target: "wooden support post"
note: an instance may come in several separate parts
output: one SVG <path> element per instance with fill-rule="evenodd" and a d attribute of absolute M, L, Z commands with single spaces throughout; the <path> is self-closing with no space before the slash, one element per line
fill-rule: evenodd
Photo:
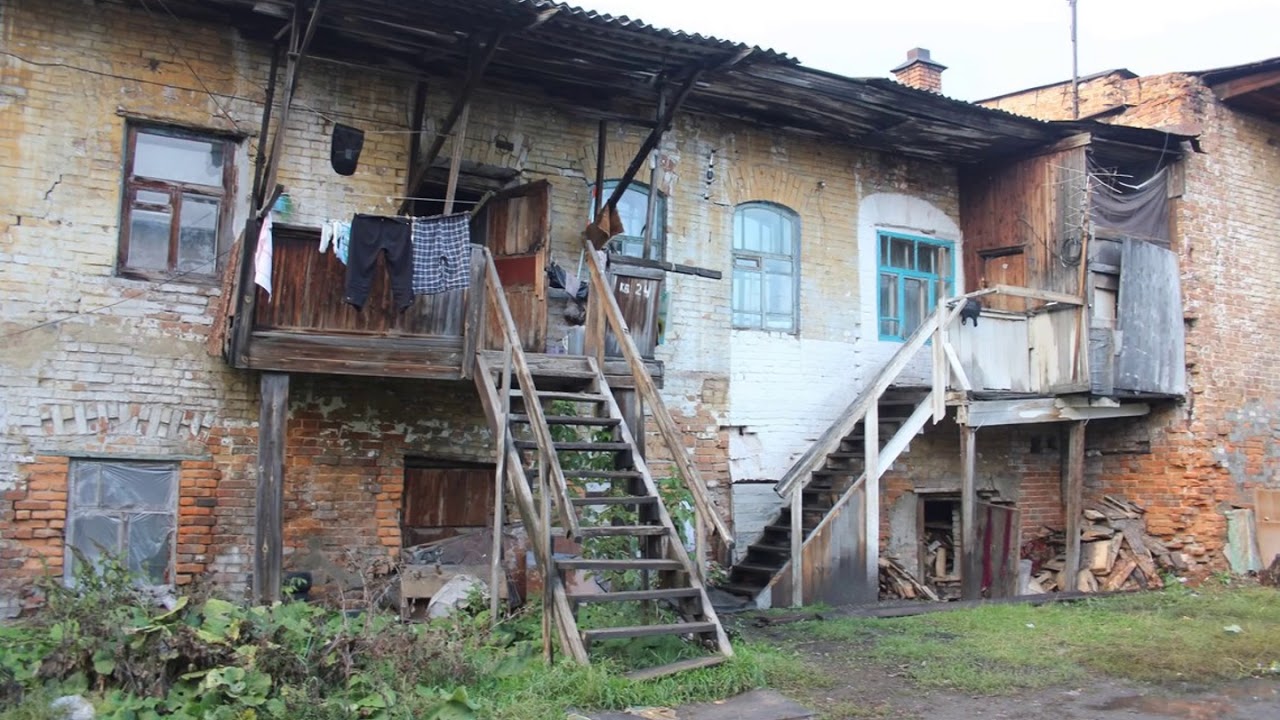
<path fill-rule="evenodd" d="M 864 436 L 864 466 L 865 471 L 864 494 L 865 561 L 864 578 L 866 585 L 865 597 L 878 598 L 879 557 L 880 543 L 880 482 L 881 470 L 879 458 L 880 454 L 878 403 L 873 401 L 869 406 L 863 420 Z"/>
<path fill-rule="evenodd" d="M 978 599 L 981 591 L 981 565 L 977 545 L 976 508 L 976 427 L 963 424 L 960 428 L 962 491 L 961 504 L 961 521 L 962 541 L 961 553 L 962 597 L 967 600 Z"/>
<path fill-rule="evenodd" d="M 452 148 L 444 205 L 443 214 L 452 214 L 465 141 L 465 137 L 468 124 L 470 103 L 466 102 L 464 106 L 453 135 Z"/>
<path fill-rule="evenodd" d="M 500 584 L 505 584 L 505 574 L 503 565 L 502 546 L 505 477 L 507 469 L 507 451 L 510 412 L 512 365 L 512 349 L 508 346 L 505 351 L 501 380 L 500 413 L 497 424 L 496 450 L 497 454 L 494 495 L 495 501 L 493 518 L 490 583 L 490 602 L 491 624 L 497 625 L 500 606 Z"/>
<path fill-rule="evenodd" d="M 946 393 L 949 386 L 950 377 L 949 366 L 946 354 L 947 340 L 947 325 L 946 320 L 948 313 L 945 297 L 940 293 L 938 299 L 936 310 L 938 321 L 934 335 L 932 348 L 933 368 L 933 389 L 932 393 L 933 401 L 933 423 L 937 424 L 945 418 L 946 412 Z"/>
<path fill-rule="evenodd" d="M 1066 537 L 1066 557 L 1063 574 L 1068 587 L 1059 589 L 1075 590 L 1076 577 L 1080 567 L 1081 541 L 1081 520 L 1082 516 L 1085 432 L 1086 421 L 1071 422 L 1068 429 L 1068 441 L 1064 450 L 1064 502 Z"/>
<path fill-rule="evenodd" d="M 289 374 L 266 372 L 260 376 L 260 418 L 258 450 L 253 586 L 253 594 L 256 601 L 263 604 L 269 604 L 280 600 L 282 584 L 284 474 L 284 462 L 289 390 Z"/>
<path fill-rule="evenodd" d="M 599 218 L 604 199 L 603 193 L 604 189 L 607 137 L 607 120 L 599 120 L 594 195 L 594 202 L 592 218 Z"/>
<path fill-rule="evenodd" d="M 791 607 L 801 607 L 803 603 L 803 558 L 802 554 L 803 542 L 803 511 L 802 500 L 803 488 L 797 486 L 792 493 L 790 509 L 791 581 Z"/>
<path fill-rule="evenodd" d="M 409 161 L 409 167 L 414 168 L 418 167 L 423 148 L 422 144 L 423 134 L 425 130 L 425 121 L 426 105 L 428 97 L 428 86 L 425 80 L 419 80 L 415 86 L 415 93 L 412 114 L 412 126 L 413 132 L 410 136 Z M 412 195 L 412 189 L 407 184 L 410 178 L 406 177 L 405 195 Z"/>
<path fill-rule="evenodd" d="M 545 452 L 540 451 L 538 465 L 541 500 L 539 537 L 537 541 L 542 544 L 543 554 L 546 559 L 546 570 L 547 576 L 543 578 L 543 606 L 542 622 L 544 659 L 549 665 L 554 659 L 554 630 L 552 620 L 552 615 L 556 608 L 554 591 L 555 583 L 553 579 L 558 571 L 555 566 L 551 527 L 551 474 L 549 458 Z"/>
<path fill-rule="evenodd" d="M 650 260 L 656 220 L 658 193 L 657 189 L 660 172 L 660 153 L 656 145 L 650 157 L 651 168 L 647 201 L 645 225 L 643 229 L 643 241 L 642 258 Z M 664 88 L 659 90 L 659 96 L 655 118 L 655 122 L 661 122 L 665 114 L 666 92 Z"/>

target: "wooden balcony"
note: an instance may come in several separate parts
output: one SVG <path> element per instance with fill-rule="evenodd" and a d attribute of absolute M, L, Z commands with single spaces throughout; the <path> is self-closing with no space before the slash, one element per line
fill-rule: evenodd
<path fill-rule="evenodd" d="M 414 304 L 402 313 L 394 310 L 388 275 L 379 259 L 367 304 L 359 311 L 344 301 L 346 266 L 331 253 L 318 253 L 319 229 L 277 224 L 274 235 L 273 294 L 255 287 L 254 320 L 247 348 L 247 367 L 259 370 L 444 379 L 467 378 L 480 335 L 468 317 L 478 317 L 478 294 L 469 289 L 415 298 Z M 479 287 L 484 267 L 479 247 L 473 255 L 471 288 Z"/>

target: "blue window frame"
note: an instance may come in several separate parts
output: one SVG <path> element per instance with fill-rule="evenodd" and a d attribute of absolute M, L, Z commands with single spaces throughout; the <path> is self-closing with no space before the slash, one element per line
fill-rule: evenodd
<path fill-rule="evenodd" d="M 610 242 L 610 249 L 623 255 L 637 258 L 643 256 L 644 236 L 650 188 L 646 185 L 632 181 L 619 199 L 617 208 L 624 228 L 624 233 L 613 238 Z M 650 250 L 648 260 L 661 260 L 665 257 L 667 202 L 666 195 L 659 191 L 655 211 L 655 227 L 651 237 Z M 607 200 L 618 184 L 618 180 L 608 180 L 603 183 L 603 197 Z"/>
<path fill-rule="evenodd" d="M 884 231 L 878 233 L 878 291 L 879 339 L 902 341 L 911 335 L 936 306 L 940 293 L 945 297 L 951 293 L 954 280 L 952 254 L 953 243 L 929 238 Z"/>
<path fill-rule="evenodd" d="M 794 332 L 798 329 L 799 299 L 798 294 L 800 226 L 798 214 L 785 207 L 768 202 L 748 202 L 735 208 L 733 234 L 732 321 L 734 328 Z"/>

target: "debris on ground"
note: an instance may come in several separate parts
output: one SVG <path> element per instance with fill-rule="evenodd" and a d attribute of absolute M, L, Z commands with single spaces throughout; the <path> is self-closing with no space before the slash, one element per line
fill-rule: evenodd
<path fill-rule="evenodd" d="M 1142 589 L 1158 589 L 1164 586 L 1160 571 L 1177 572 L 1187 569 L 1186 561 L 1180 553 L 1172 551 L 1159 540 L 1146 532 L 1145 509 L 1135 503 L 1105 495 L 1102 502 L 1089 504 L 1082 512 L 1080 568 L 1075 578 L 1065 578 L 1066 544 L 1065 533 L 1045 528 L 1035 537 L 1023 544 L 1022 557 L 1032 560 L 1031 578 L 1027 590 L 1031 594 L 1058 591 L 1101 592 Z"/>
<path fill-rule="evenodd" d="M 939 596 L 930 588 L 917 579 L 899 563 L 894 559 L 882 556 L 879 560 L 879 590 L 881 599 L 891 598 L 908 599 L 925 599 L 933 601 L 940 601 Z"/>

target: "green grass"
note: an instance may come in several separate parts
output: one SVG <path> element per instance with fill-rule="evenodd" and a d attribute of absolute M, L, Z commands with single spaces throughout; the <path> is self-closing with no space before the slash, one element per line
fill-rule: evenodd
<path fill-rule="evenodd" d="M 889 620 L 844 618 L 802 622 L 779 628 L 784 644 L 800 650 L 846 646 L 845 660 L 851 663 L 873 661 L 898 669 L 918 685 L 984 694 L 997 694 L 1073 683 L 1095 674 L 1142 682 L 1218 682 L 1273 672 L 1280 660 L 1280 593 L 1266 588 L 1210 589 L 1195 594 L 1177 587 L 1168 591 L 1037 607 L 1025 605 L 993 605 L 974 609 Z M 1238 624 L 1243 632 L 1233 635 L 1222 628 Z"/>

